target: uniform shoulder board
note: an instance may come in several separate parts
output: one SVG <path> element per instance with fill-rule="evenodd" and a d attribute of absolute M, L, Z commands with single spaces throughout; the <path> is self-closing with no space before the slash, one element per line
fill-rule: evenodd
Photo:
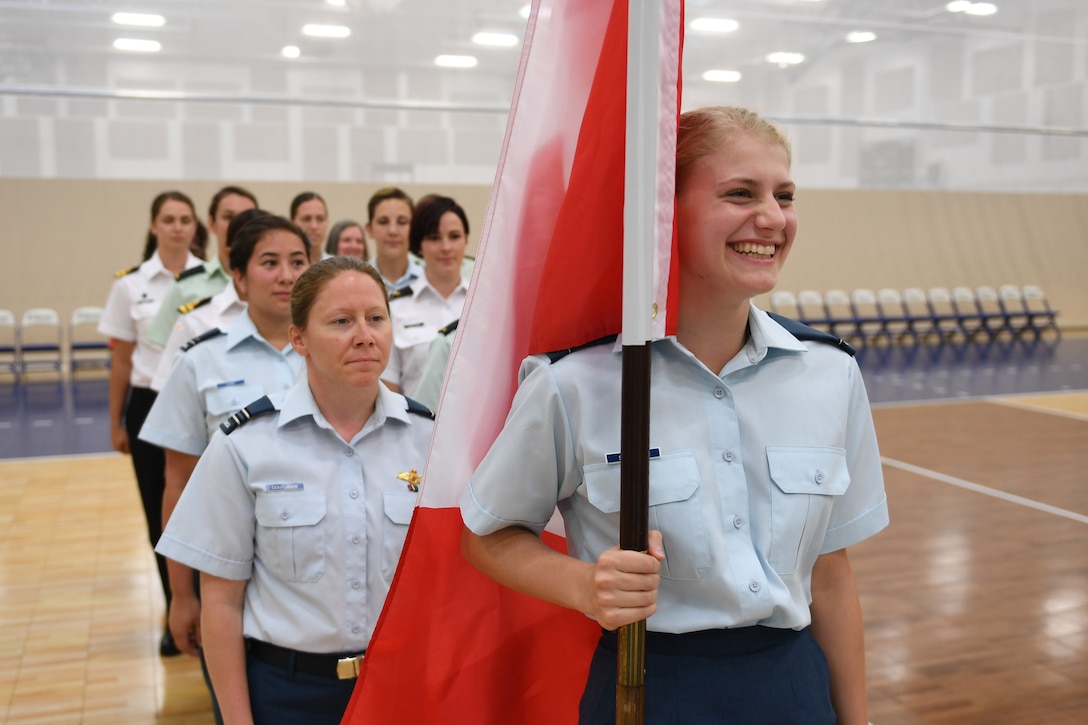
<path fill-rule="evenodd" d="M 135 272 L 139 269 L 140 265 L 134 265 L 134 266 L 116 271 L 114 274 L 114 278 L 121 278 Z"/>
<path fill-rule="evenodd" d="M 797 321 L 769 311 L 767 315 L 799 340 L 820 342 L 831 345 L 852 356 L 856 355 L 856 349 L 851 345 L 835 335 L 811 327 Z"/>
<path fill-rule="evenodd" d="M 241 426 L 253 418 L 276 410 L 275 406 L 266 395 L 256 401 L 248 405 L 229 417 L 219 425 L 224 434 L 228 435 Z"/>
<path fill-rule="evenodd" d="M 204 273 L 205 269 L 205 265 L 201 264 L 194 267 L 184 270 L 176 276 L 175 280 L 179 281 L 197 275 Z"/>
<path fill-rule="evenodd" d="M 180 350 L 184 352 L 191 349 L 200 343 L 218 336 L 226 334 L 225 332 L 218 328 L 213 328 L 193 338 L 181 346 Z"/>
<path fill-rule="evenodd" d="M 405 397 L 407 404 L 407 412 L 434 420 L 435 416 L 433 412 L 427 407 L 421 403 L 411 398 Z"/>
<path fill-rule="evenodd" d="M 413 295 L 413 291 L 410 286 L 395 290 L 389 293 L 389 300 L 392 301 L 393 300 L 411 296 Z"/>
<path fill-rule="evenodd" d="M 455 320 L 444 327 L 438 330 L 438 334 L 443 336 L 447 336 L 453 333 L 458 328 L 459 319 Z"/>
<path fill-rule="evenodd" d="M 179 314 L 186 314 L 209 303 L 213 298 L 210 296 L 181 305 L 177 308 Z"/>
<path fill-rule="evenodd" d="M 547 353 L 550 363 L 554 364 L 571 353 L 588 348 L 609 343 L 613 344 L 618 336 L 616 335 L 609 335 L 579 346 L 563 350 Z"/>

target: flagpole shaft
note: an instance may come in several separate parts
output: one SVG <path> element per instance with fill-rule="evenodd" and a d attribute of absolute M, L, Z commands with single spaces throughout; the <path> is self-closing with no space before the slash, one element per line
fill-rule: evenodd
<path fill-rule="evenodd" d="M 651 342 L 640 345 L 623 347 L 621 400 L 620 467 L 620 548 L 645 552 L 648 547 L 648 499 Z M 645 620 L 619 628 L 618 636 L 617 681 L 617 725 L 642 725 L 644 716 L 645 638 L 646 624 Z"/>

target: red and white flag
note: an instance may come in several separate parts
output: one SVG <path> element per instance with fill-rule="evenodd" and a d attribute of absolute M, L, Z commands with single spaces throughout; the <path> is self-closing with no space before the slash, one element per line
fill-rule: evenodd
<path fill-rule="evenodd" d="M 448 722 L 551 724 L 577 721 L 577 707 L 600 628 L 586 616 L 508 590 L 478 572 L 461 557 L 459 495 L 503 425 L 516 389 L 519 364 L 528 354 L 566 349 L 621 331 L 622 308 L 628 0 L 540 0 L 530 15 L 504 144 L 480 243 L 472 282 L 453 350 L 421 492 L 398 571 L 362 666 L 344 724 Z M 682 37 L 682 0 L 661 0 L 659 40 L 660 72 L 651 80 L 660 99 L 656 136 L 658 167 L 654 197 L 653 301 L 658 305 L 651 339 L 675 332 L 675 269 L 670 263 L 673 252 L 674 163 Z M 543 536 L 551 546 L 566 550 L 560 528 Z"/>

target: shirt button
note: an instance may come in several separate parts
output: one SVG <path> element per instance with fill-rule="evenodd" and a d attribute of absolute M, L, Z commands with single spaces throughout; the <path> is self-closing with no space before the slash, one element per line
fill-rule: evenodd
<path fill-rule="evenodd" d="M 722 455 L 723 459 L 727 462 L 732 462 L 735 458 L 735 453 L 731 450 L 726 449 Z"/>
<path fill-rule="evenodd" d="M 352 625 L 351 630 L 353 633 L 357 633 L 361 631 L 361 629 L 360 625 L 354 624 L 356 625 Z"/>
<path fill-rule="evenodd" d="M 357 490 L 353 489 L 350 493 L 350 497 L 354 499 L 358 498 L 359 494 Z"/>
<path fill-rule="evenodd" d="M 758 593 L 761 588 L 761 583 L 755 580 L 749 582 L 748 588 L 754 593 Z"/>
<path fill-rule="evenodd" d="M 289 512 L 286 510 L 282 510 L 280 516 L 281 520 L 287 520 L 289 517 Z"/>
<path fill-rule="evenodd" d="M 354 544 L 358 544 L 360 541 L 360 537 L 357 535 L 353 535 L 350 541 Z"/>
<path fill-rule="evenodd" d="M 725 395 L 725 389 L 719 387 L 714 390 L 714 397 L 718 399 L 722 399 Z"/>
<path fill-rule="evenodd" d="M 739 516 L 734 516 L 732 522 L 735 528 L 739 529 L 743 526 L 744 522 L 743 518 Z"/>
<path fill-rule="evenodd" d="M 353 580 L 351 583 L 351 587 L 354 589 L 358 589 L 360 587 L 360 583 L 359 580 Z"/>
<path fill-rule="evenodd" d="M 821 485 L 825 480 L 825 475 L 823 471 L 817 470 L 814 477 L 816 484 Z"/>
<path fill-rule="evenodd" d="M 352 457 L 354 455 L 354 451 L 353 449 L 349 447 L 349 448 L 345 449 L 345 453 L 348 457 Z"/>

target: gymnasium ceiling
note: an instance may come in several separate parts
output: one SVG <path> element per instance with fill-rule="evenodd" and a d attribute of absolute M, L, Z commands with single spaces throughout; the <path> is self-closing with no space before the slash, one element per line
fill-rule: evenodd
<path fill-rule="evenodd" d="M 87 87 L 104 76 L 91 74 L 82 77 L 78 70 L 136 54 L 113 49 L 118 37 L 158 41 L 162 50 L 144 56 L 165 75 L 181 64 L 222 68 L 226 65 L 278 69 L 291 65 L 312 69 L 349 69 L 395 74 L 400 70 L 416 74 L 433 70 L 436 55 L 473 55 L 479 64 L 461 72 L 460 86 L 493 90 L 479 96 L 495 98 L 493 88 L 511 89 L 526 21 L 519 12 L 528 4 L 522 0 L 338 0 L 339 7 L 325 0 L 0 0 L 0 87 Z M 779 73 L 802 73 L 830 54 L 852 53 L 860 64 L 891 45 L 954 38 L 979 41 L 1072 44 L 1082 65 L 1086 56 L 1083 12 L 1076 11 L 1085 0 L 994 0 L 997 11 L 989 16 L 949 11 L 941 0 L 686 0 L 688 29 L 685 51 L 685 87 L 707 83 L 701 76 L 708 69 L 739 71 L 742 84 L 759 83 Z M 166 22 L 157 28 L 122 27 L 110 20 L 116 11 L 160 14 Z M 722 34 L 700 32 L 689 27 L 700 16 L 736 20 L 738 29 Z M 344 25 L 351 31 L 347 38 L 312 38 L 301 32 L 306 24 Z M 482 31 L 512 34 L 517 39 L 512 47 L 483 47 L 472 43 L 473 34 Z M 799 66 L 784 69 L 766 58 L 775 51 L 802 53 L 806 60 Z M 847 44 L 846 35 L 853 31 L 871 31 L 877 38 L 869 43 Z M 290 60 L 281 53 L 286 46 L 297 46 L 300 56 Z"/>

